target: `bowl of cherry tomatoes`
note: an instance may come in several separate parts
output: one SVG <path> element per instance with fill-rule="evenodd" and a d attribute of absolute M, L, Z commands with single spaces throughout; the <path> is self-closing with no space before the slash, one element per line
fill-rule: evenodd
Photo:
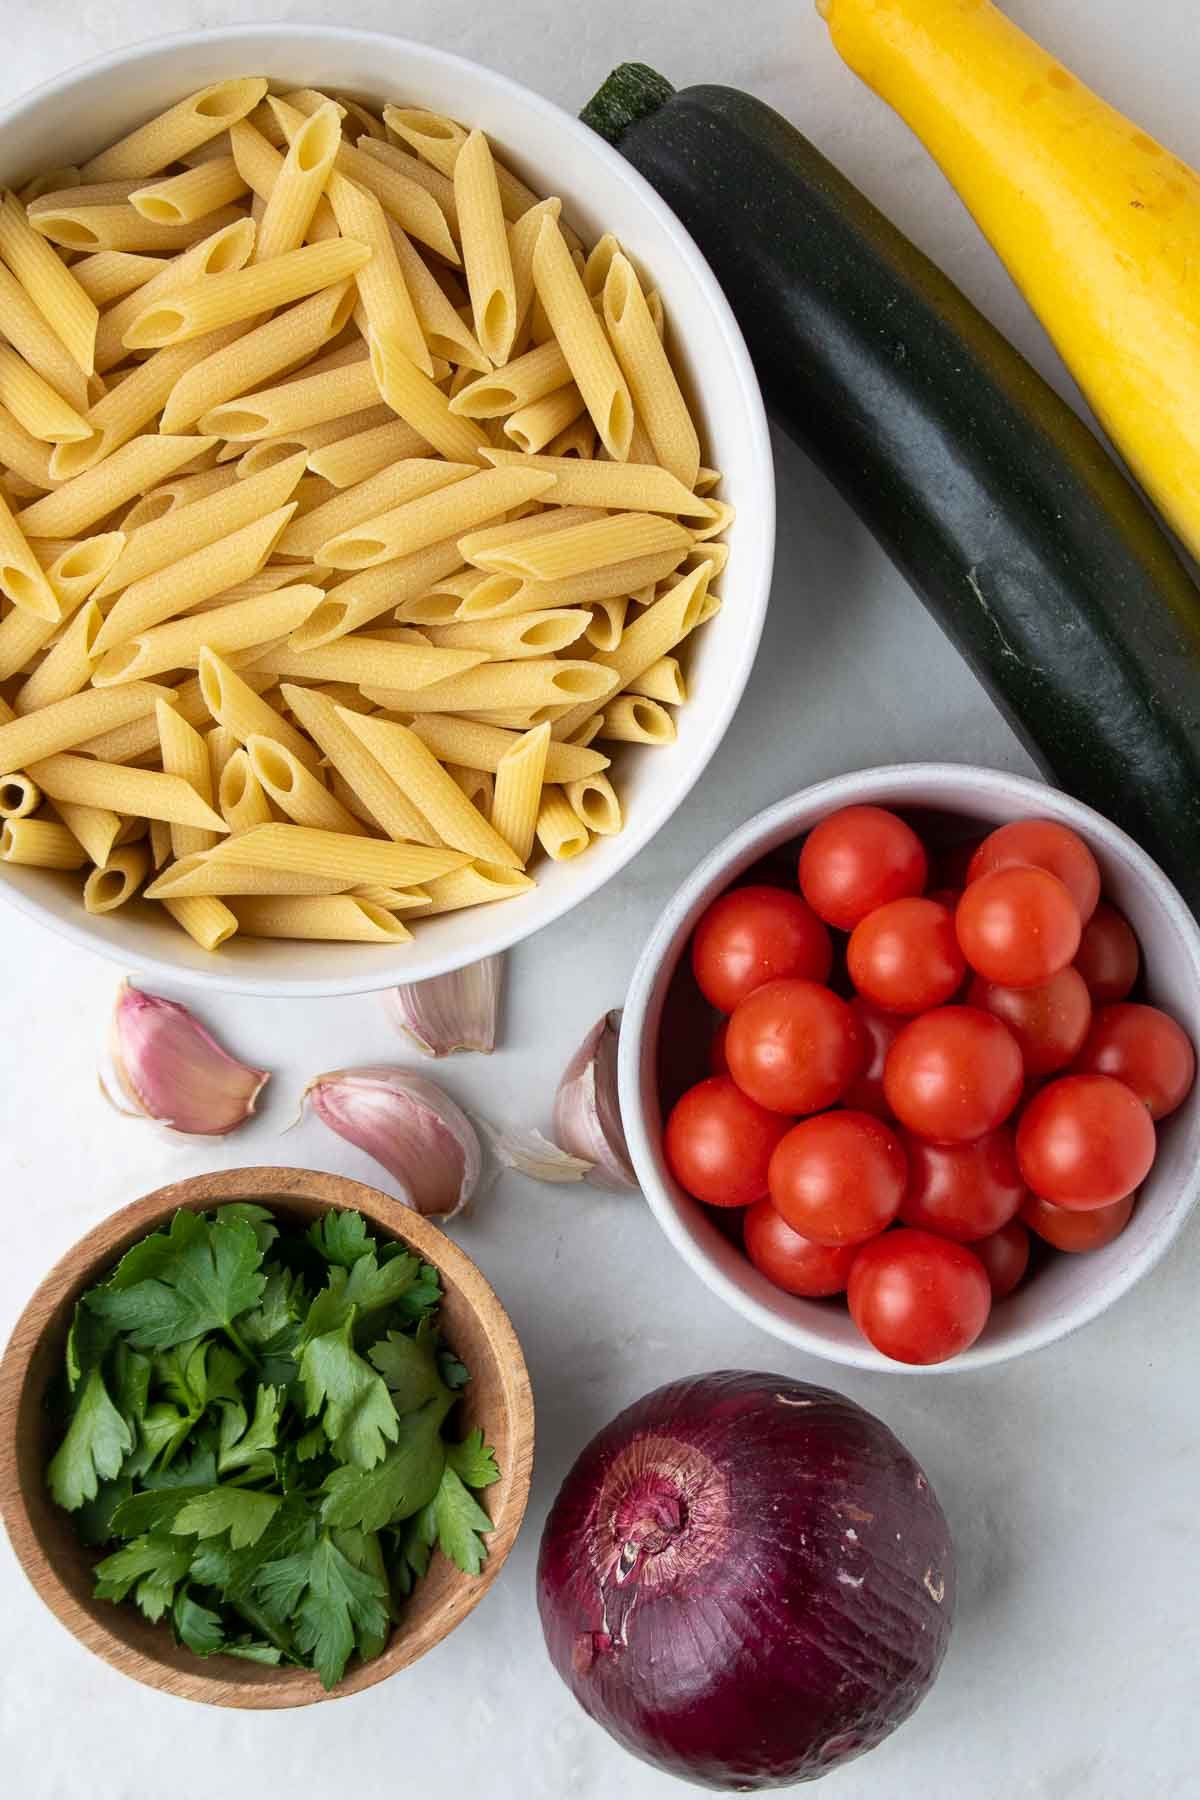
<path fill-rule="evenodd" d="M 674 896 L 639 961 L 626 1004 L 620 1042 L 620 1106 L 633 1163 L 653 1211 L 687 1264 L 739 1313 L 795 1347 L 843 1364 L 881 1370 L 984 1367 L 1054 1342 L 1102 1313 L 1163 1257 L 1200 1193 L 1200 1102 L 1193 1045 L 1200 1041 L 1200 928 L 1168 878 L 1128 836 L 1087 806 L 1029 779 L 967 766 L 920 763 L 849 774 L 809 788 L 761 813 L 718 847 Z"/>

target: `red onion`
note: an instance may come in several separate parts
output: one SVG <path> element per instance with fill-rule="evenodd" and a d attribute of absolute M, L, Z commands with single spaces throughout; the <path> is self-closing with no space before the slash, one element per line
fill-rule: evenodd
<path fill-rule="evenodd" d="M 935 1677 L 948 1641 L 954 1602 L 954 1558 L 946 1521 L 924 1474 L 893 1434 L 870 1414 L 834 1392 L 770 1374 L 721 1372 L 663 1386 L 621 1414 L 584 1449 L 561 1488 L 542 1537 L 538 1577 L 539 1608 L 551 1660 L 585 1710 L 636 1756 L 697 1784 L 745 1792 L 814 1778 L 879 1743 L 914 1710 Z"/>

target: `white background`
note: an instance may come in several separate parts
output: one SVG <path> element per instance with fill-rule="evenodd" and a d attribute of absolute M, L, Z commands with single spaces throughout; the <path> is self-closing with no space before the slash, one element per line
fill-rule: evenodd
<path fill-rule="evenodd" d="M 881 1414 L 923 1462 L 951 1517 L 961 1564 L 961 1615 L 940 1682 L 917 1716 L 880 1750 L 826 1779 L 828 1800 L 1179 1800 L 1200 1794 L 1198 1715 L 1196 1297 L 1200 1276 L 1200 1228 L 1129 1299 L 1077 1338 L 1016 1365 L 971 1377 L 869 1378 L 807 1360 L 743 1325 L 681 1266 L 640 1201 L 510 1180 L 455 1233 L 508 1304 L 530 1362 L 538 1406 L 539 1455 L 526 1530 L 486 1603 L 424 1663 L 363 1695 L 294 1713 L 210 1711 L 136 1686 L 77 1646 L 31 1593 L 6 1546 L 0 1553 L 0 1768 L 11 1800 L 240 1800 L 390 1800 L 402 1794 L 493 1800 L 654 1800 L 686 1790 L 625 1756 L 575 1706 L 545 1661 L 532 1593 L 538 1531 L 558 1483 L 582 1443 L 620 1408 L 660 1381 L 717 1366 L 761 1367 L 831 1382 Z M 706 848 L 752 812 L 808 781 L 875 763 L 935 756 L 1026 770 L 1028 762 L 986 698 L 871 541 L 801 457 L 778 440 L 780 532 L 774 598 L 756 678 L 707 782 L 615 886 L 511 956 L 505 1046 L 491 1061 L 457 1058 L 444 1078 L 456 1094 L 494 1118 L 545 1124 L 560 1066 L 598 1013 L 620 1001 L 639 946 L 667 896 Z M 0 1089 L 0 1334 L 53 1260 L 112 1208 L 174 1177 L 224 1163 L 302 1163 L 376 1180 L 376 1167 L 310 1122 L 283 1140 L 302 1083 L 318 1069 L 406 1057 L 374 998 L 314 1003 L 212 1002 L 205 1017 L 241 1054 L 276 1071 L 261 1117 L 223 1149 L 179 1150 L 104 1109 L 93 1071 L 118 972 L 5 914 Z M 990 253 L 914 140 L 840 64 L 808 0 L 550 3 L 546 0 L 360 0 L 337 21 L 405 33 L 495 65 L 575 111 L 618 60 L 645 59 L 682 84 L 713 79 L 745 86 L 785 112 L 962 283 L 1065 392 L 1070 384 Z M 1194 164 L 1200 164 L 1196 0 L 1008 0 L 1008 10 L 1076 70 Z M 331 7 L 274 0 L 5 0 L 0 102 L 86 57 L 166 31 L 262 19 L 328 20 Z"/>

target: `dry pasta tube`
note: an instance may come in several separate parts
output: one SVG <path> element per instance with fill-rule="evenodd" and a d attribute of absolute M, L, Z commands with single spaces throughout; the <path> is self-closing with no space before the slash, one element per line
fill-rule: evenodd
<path fill-rule="evenodd" d="M 441 839 L 410 798 L 387 773 L 347 723 L 344 708 L 323 692 L 285 684 L 282 692 L 293 713 L 377 827 L 394 840 L 408 840 L 434 847 Z"/>
<path fill-rule="evenodd" d="M 148 434 L 121 445 L 97 467 L 86 470 L 23 509 L 17 520 L 27 537 L 72 536 L 169 477 L 217 440 L 210 438 Z"/>
<path fill-rule="evenodd" d="M 568 801 L 562 787 L 550 786 L 544 790 L 536 826 L 536 835 L 547 855 L 554 861 L 570 861 L 585 850 L 590 842 L 590 833 Z"/>
<path fill-rule="evenodd" d="M 532 851 L 539 813 L 550 739 L 550 724 L 545 723 L 524 734 L 501 758 L 496 771 L 491 816 L 492 825 L 504 841 L 510 844 L 522 863 L 527 863 Z"/>
<path fill-rule="evenodd" d="M 566 785 L 564 791 L 567 801 L 581 822 L 598 835 L 614 835 L 622 829 L 622 812 L 618 798 L 607 774 L 596 774 Z"/>
<path fill-rule="evenodd" d="M 155 348 L 180 344 L 227 325 L 244 321 L 337 284 L 356 273 L 369 259 L 371 252 L 367 246 L 342 240 L 333 240 L 293 250 L 266 262 L 203 279 L 173 293 L 139 313 L 124 336 L 127 349 Z"/>
<path fill-rule="evenodd" d="M 260 78 L 235 78 L 211 85 L 186 98 L 84 164 L 81 172 L 87 182 L 152 175 L 225 131 L 234 120 L 246 116 L 261 101 L 267 90 L 267 82 Z"/>
<path fill-rule="evenodd" d="M 452 715 L 430 715 L 415 717 L 411 728 L 441 761 L 495 773 L 504 757 L 521 742 L 521 734 Z M 607 757 L 586 748 L 551 741 L 548 745 L 544 777 L 546 781 L 560 783 L 600 772 L 610 764 Z"/>
<path fill-rule="evenodd" d="M 150 854 L 142 844 L 132 844 L 113 851 L 105 865 L 92 870 L 84 884 L 83 895 L 84 908 L 90 915 L 101 915 L 113 911 L 127 903 L 144 883 L 150 872 Z"/>
<path fill-rule="evenodd" d="M 387 774 L 410 799 L 445 844 L 472 856 L 510 867 L 523 860 L 490 824 L 479 814 L 425 744 L 408 727 L 343 710 L 341 717 Z"/>
<path fill-rule="evenodd" d="M 86 854 L 67 828 L 57 822 L 30 818 L 6 819 L 0 827 L 0 861 L 27 866 L 51 869 L 74 870 L 83 867 L 87 861 Z"/>
<path fill-rule="evenodd" d="M 659 659 L 629 684 L 630 692 L 658 701 L 677 705 L 687 703 L 687 687 L 681 666 L 675 657 L 668 655 Z"/>
<path fill-rule="evenodd" d="M 18 820 L 26 818 L 36 812 L 42 803 L 42 794 L 31 778 L 22 773 L 16 773 L 0 779 L 0 819 Z"/>
<path fill-rule="evenodd" d="M 583 635 L 590 621 L 590 615 L 582 609 L 556 609 L 508 618 L 495 618 L 430 627 L 426 633 L 430 643 L 438 647 L 486 650 L 495 660 L 503 661 L 550 655 L 567 648 Z"/>
<path fill-rule="evenodd" d="M 426 880 L 422 884 L 431 901 L 427 916 L 482 904 L 511 899 L 534 889 L 535 883 L 529 876 L 513 868 L 477 860 L 458 870 L 439 877 Z"/>
<path fill-rule="evenodd" d="M 101 734 L 153 713 L 159 698 L 170 698 L 170 691 L 150 683 L 132 683 L 119 694 L 105 694 L 94 689 L 86 690 L 24 717 L 0 723 L 0 774 L 27 768 L 32 761 L 74 748 Z"/>
<path fill-rule="evenodd" d="M 412 934 L 391 911 L 348 895 L 321 898 L 299 897 L 272 897 L 238 898 L 231 908 L 244 935 L 256 937 L 398 944 L 411 941 Z"/>
<path fill-rule="evenodd" d="M 273 738 L 252 736 L 246 746 L 246 755 L 252 772 L 268 797 L 297 825 L 356 835 L 363 829 L 358 820 L 343 807 L 304 763 Z"/>
<path fill-rule="evenodd" d="M 202 949 L 213 953 L 238 932 L 238 921 L 236 915 L 218 899 L 206 897 L 165 899 L 161 902 L 170 916 Z"/>
<path fill-rule="evenodd" d="M 599 435 L 611 457 L 619 463 L 628 457 L 634 422 L 634 408 L 629 389 L 582 282 L 571 260 L 571 255 L 557 221 L 548 215 L 543 219 L 533 257 L 533 273 L 536 290 Z"/>
<path fill-rule="evenodd" d="M 555 475 L 554 502 L 612 510 L 699 517 L 706 527 L 713 521 L 715 504 L 697 497 L 666 469 L 651 465 L 595 461 L 585 462 L 577 458 L 557 458 L 545 455 L 525 455 L 514 451 L 487 449 L 482 455 L 497 468 L 517 464 Z"/>
<path fill-rule="evenodd" d="M 674 741 L 677 736 L 675 722 L 670 713 L 655 700 L 634 694 L 621 694 L 607 704 L 599 736 L 605 739 L 652 745 L 663 745 Z"/>

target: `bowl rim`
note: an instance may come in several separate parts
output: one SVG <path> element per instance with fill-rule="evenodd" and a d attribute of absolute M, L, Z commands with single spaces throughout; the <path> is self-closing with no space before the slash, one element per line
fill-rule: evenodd
<path fill-rule="evenodd" d="M 627 993 L 618 1050 L 619 1100 L 626 1138 L 638 1182 L 663 1232 L 695 1274 L 733 1310 L 779 1340 L 827 1362 L 873 1372 L 912 1377 L 968 1373 L 1005 1363 L 1068 1337 L 1104 1313 L 1162 1260 L 1200 1199 L 1200 1164 L 1162 1227 L 1136 1257 L 1131 1257 L 1101 1288 L 1085 1296 L 1064 1315 L 1027 1329 L 1019 1343 L 987 1343 L 986 1337 L 955 1358 L 938 1364 L 912 1365 L 888 1359 L 868 1343 L 833 1344 L 805 1325 L 786 1319 L 736 1285 L 693 1238 L 659 1169 L 656 1145 L 642 1105 L 643 1067 L 651 1048 L 646 1042 L 647 1014 L 660 996 L 660 979 L 691 927 L 700 896 L 721 878 L 727 882 L 757 858 L 765 841 L 806 814 L 857 803 L 904 805 L 902 800 L 881 800 L 878 790 L 888 784 L 957 788 L 968 782 L 979 795 L 1028 802 L 1031 812 L 1083 828 L 1089 838 L 1119 857 L 1157 896 L 1200 985 L 1200 927 L 1172 882 L 1135 840 L 1089 805 L 1037 779 L 966 763 L 918 762 L 873 767 L 832 777 L 796 791 L 755 815 L 716 846 L 669 899 L 637 962 Z M 952 810 L 967 810 L 960 800 Z"/>
<path fill-rule="evenodd" d="M 272 1710 L 342 1699 L 389 1678 L 437 1646 L 477 1606 L 500 1573 L 521 1529 L 531 1489 L 536 1420 L 531 1383 L 520 1341 L 504 1307 L 473 1259 L 440 1229 L 387 1194 L 350 1178 L 322 1171 L 254 1166 L 193 1176 L 161 1187 L 102 1218 L 66 1251 L 41 1280 L 18 1317 L 0 1363 L 0 1393 L 6 1399 L 0 1424 L 0 1512 L 15 1554 L 36 1593 L 78 1642 L 116 1669 L 147 1686 L 190 1700 L 241 1709 Z M 235 1658 L 197 1659 L 195 1669 L 181 1670 L 131 1644 L 119 1631 L 120 1608 L 113 1607 L 113 1623 L 80 1604 L 44 1551 L 28 1509 L 19 1466 L 20 1400 L 48 1323 L 68 1291 L 114 1260 L 120 1249 L 161 1224 L 181 1207 L 203 1211 L 238 1200 L 285 1201 L 290 1197 L 318 1202 L 323 1212 L 359 1209 L 377 1232 L 392 1235 L 435 1266 L 484 1326 L 496 1366 L 502 1402 L 512 1435 L 512 1448 L 499 1482 L 490 1490 L 496 1523 L 488 1538 L 488 1558 L 479 1574 L 456 1583 L 440 1611 L 425 1622 L 419 1644 L 397 1623 L 380 1655 L 368 1662 L 354 1661 L 334 1690 L 326 1691 L 312 1671 L 279 1667 L 254 1679 L 236 1673 Z"/>
<path fill-rule="evenodd" d="M 564 108 L 488 65 L 403 35 L 335 25 L 270 21 L 164 34 L 91 58 L 51 77 L 0 108 L 0 130 L 40 104 L 66 98 L 79 81 L 108 74 L 130 76 L 141 62 L 167 52 L 273 37 L 291 46 L 336 39 L 437 65 L 450 74 L 467 70 L 533 116 L 566 127 L 579 145 L 583 163 L 591 157 L 642 200 L 706 300 L 713 324 L 713 342 L 719 341 L 735 377 L 746 422 L 757 514 L 756 527 L 737 547 L 751 606 L 736 658 L 724 665 L 703 744 L 677 771 L 675 785 L 661 795 L 643 797 L 636 819 L 625 826 L 603 874 L 581 871 L 576 883 L 551 901 L 534 921 L 500 916 L 482 928 L 478 956 L 498 954 L 553 924 L 617 878 L 654 839 L 691 793 L 724 740 L 751 677 L 769 605 L 775 553 L 776 501 L 774 466 L 765 408 L 746 342 L 722 288 L 691 234 L 649 182 L 612 146 Z M 67 941 L 150 975 L 197 989 L 274 998 L 320 998 L 378 991 L 409 979 L 425 980 L 459 969 L 475 957 L 451 950 L 428 958 L 414 977 L 411 962 L 389 961 L 358 975 L 282 979 L 231 966 L 193 967 L 145 950 L 133 954 L 106 940 L 80 908 L 79 918 L 58 916 L 0 875 L 0 899 Z M 504 915 L 504 907 L 483 910 Z"/>

